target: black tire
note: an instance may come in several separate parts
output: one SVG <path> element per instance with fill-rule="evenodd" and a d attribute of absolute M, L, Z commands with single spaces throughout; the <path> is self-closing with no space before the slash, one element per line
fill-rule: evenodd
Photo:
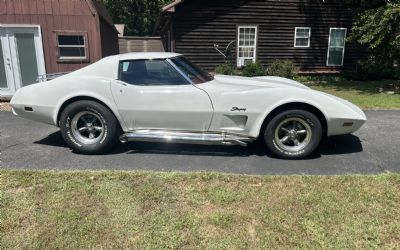
<path fill-rule="evenodd" d="M 63 111 L 60 118 L 60 127 L 62 135 L 67 144 L 77 153 L 86 154 L 100 154 L 110 150 L 118 141 L 119 131 L 119 124 L 113 113 L 107 108 L 100 104 L 94 101 L 82 100 L 73 103 L 67 106 Z M 79 126 L 86 131 L 79 132 Z M 84 122 L 89 120 L 89 122 Z"/>
<path fill-rule="evenodd" d="M 301 159 L 306 157 L 313 153 L 320 144 L 322 137 L 322 128 L 321 123 L 317 117 L 311 112 L 303 110 L 287 110 L 275 116 L 267 125 L 264 132 L 264 140 L 269 150 L 275 155 L 280 158 L 287 159 Z"/>

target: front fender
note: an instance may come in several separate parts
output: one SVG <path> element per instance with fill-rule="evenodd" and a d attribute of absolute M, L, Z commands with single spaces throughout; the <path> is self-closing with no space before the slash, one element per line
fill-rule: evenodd
<path fill-rule="evenodd" d="M 361 127 L 366 122 L 366 117 L 363 111 L 353 104 L 345 100 L 325 93 L 313 90 L 299 89 L 294 90 L 288 89 L 276 90 L 273 96 L 274 101 L 270 103 L 255 121 L 249 132 L 252 136 L 259 137 L 263 123 L 270 113 L 281 106 L 292 103 L 302 103 L 313 106 L 323 114 L 326 120 L 327 126 L 327 136 L 349 133 L 353 132 Z M 353 128 L 343 128 L 342 124 L 347 121 L 351 121 L 356 123 Z"/>

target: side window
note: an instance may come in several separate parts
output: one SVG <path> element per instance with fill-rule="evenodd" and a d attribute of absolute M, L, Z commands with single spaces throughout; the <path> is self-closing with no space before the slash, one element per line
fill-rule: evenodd
<path fill-rule="evenodd" d="M 131 60 L 129 61 L 124 61 L 120 62 L 119 73 L 119 78 L 120 80 L 133 85 L 151 86 L 164 85 L 181 85 L 190 84 L 187 80 L 180 75 L 167 61 L 163 60 Z"/>

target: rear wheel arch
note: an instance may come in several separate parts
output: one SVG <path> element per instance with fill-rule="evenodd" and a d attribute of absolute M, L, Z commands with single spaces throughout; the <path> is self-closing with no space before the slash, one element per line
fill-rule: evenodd
<path fill-rule="evenodd" d="M 270 112 L 269 113 L 264 120 L 259 132 L 259 138 L 263 138 L 262 137 L 263 132 L 270 121 L 278 114 L 288 110 L 294 109 L 298 109 L 308 111 L 315 115 L 317 117 L 321 124 L 323 132 L 323 137 L 327 136 L 328 125 L 327 124 L 327 120 L 325 116 L 322 112 L 321 110 L 314 106 L 306 103 L 300 102 L 293 102 L 291 103 L 287 103 L 279 106 L 274 109 Z"/>
<path fill-rule="evenodd" d="M 63 103 L 59 109 L 57 114 L 57 118 L 56 123 L 57 121 L 57 126 L 59 126 L 61 115 L 65 109 L 67 107 L 71 104 L 78 101 L 93 101 L 98 103 L 102 105 L 110 111 L 118 121 L 121 129 L 122 129 L 122 125 L 121 122 L 118 117 L 115 113 L 107 104 L 100 100 L 99 99 L 88 96 L 77 96 L 67 100 Z"/>

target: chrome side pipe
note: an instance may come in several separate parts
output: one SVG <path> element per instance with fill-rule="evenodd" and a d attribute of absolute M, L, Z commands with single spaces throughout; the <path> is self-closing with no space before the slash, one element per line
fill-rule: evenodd
<path fill-rule="evenodd" d="M 125 143 L 132 141 L 155 142 L 180 143 L 191 144 L 214 145 L 234 145 L 247 146 L 249 142 L 255 141 L 253 138 L 238 135 L 223 133 L 202 133 L 190 132 L 170 131 L 148 130 L 139 130 L 127 133 L 120 136 L 120 142 Z"/>

